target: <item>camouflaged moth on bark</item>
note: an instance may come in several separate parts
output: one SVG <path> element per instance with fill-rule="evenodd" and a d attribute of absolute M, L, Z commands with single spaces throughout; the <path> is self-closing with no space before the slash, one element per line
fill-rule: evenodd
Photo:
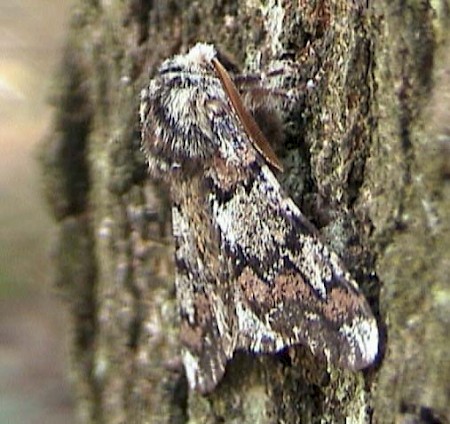
<path fill-rule="evenodd" d="M 374 362 L 378 349 L 378 331 L 376 321 L 366 300 L 338 257 L 323 244 L 314 228 L 280 186 L 274 173 L 282 167 L 250 114 L 243 105 L 232 79 L 219 60 L 213 45 L 197 44 L 186 55 L 178 55 L 165 61 L 142 94 L 141 111 L 142 143 L 148 159 L 150 175 L 165 181 L 170 187 L 176 267 L 176 290 L 181 320 L 182 357 L 190 387 L 204 393 L 213 390 L 225 372 L 226 363 L 238 348 L 254 352 L 275 352 L 295 344 L 306 344 L 313 353 L 323 355 L 334 364 L 354 370 L 362 369 Z"/>

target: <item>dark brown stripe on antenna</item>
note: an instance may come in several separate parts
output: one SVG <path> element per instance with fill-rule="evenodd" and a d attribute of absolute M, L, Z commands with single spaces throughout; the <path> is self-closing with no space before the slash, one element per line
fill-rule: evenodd
<path fill-rule="evenodd" d="M 214 58 L 212 62 L 217 72 L 219 78 L 225 91 L 229 98 L 232 105 L 255 148 L 266 160 L 269 164 L 278 170 L 283 172 L 283 167 L 272 148 L 260 129 L 253 117 L 244 106 L 238 91 L 230 76 L 218 59 Z"/>

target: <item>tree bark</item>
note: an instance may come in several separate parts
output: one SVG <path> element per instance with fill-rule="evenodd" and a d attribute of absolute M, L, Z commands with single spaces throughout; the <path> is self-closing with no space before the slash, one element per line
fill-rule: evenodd
<path fill-rule="evenodd" d="M 56 282 L 66 296 L 72 319 L 71 338 L 72 370 L 80 422 L 104 423 L 232 423 L 442 423 L 450 421 L 450 363 L 448 356 L 450 312 L 449 263 L 450 239 L 450 22 L 448 1 L 378 1 L 368 6 L 356 1 L 239 1 L 223 0 L 150 2 L 142 0 L 100 2 L 79 0 L 75 7 L 54 98 L 55 110 L 53 130 L 42 144 L 41 154 L 46 194 L 59 227 L 54 252 Z M 286 139 L 276 147 L 286 170 L 282 178 L 284 186 L 358 280 L 377 317 L 382 335 L 378 365 L 357 374 L 325 365 L 300 346 L 278 355 L 257 356 L 240 351 L 228 365 L 226 376 L 210 396 L 189 392 L 180 362 L 170 234 L 170 212 L 164 190 L 149 179 L 139 144 L 139 94 L 160 61 L 193 45 L 197 41 L 211 42 L 234 55 L 246 70 L 255 71 L 277 59 L 292 58 L 299 64 L 293 79 L 308 86 L 301 103 L 286 114 Z"/>

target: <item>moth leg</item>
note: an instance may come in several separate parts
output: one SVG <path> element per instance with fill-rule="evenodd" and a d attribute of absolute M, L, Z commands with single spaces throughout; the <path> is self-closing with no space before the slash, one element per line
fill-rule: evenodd
<path fill-rule="evenodd" d="M 297 83 L 293 86 L 287 86 L 281 82 L 278 84 L 269 84 L 266 80 L 266 84 L 262 84 L 242 87 L 239 88 L 240 93 L 246 107 L 255 115 L 261 110 L 265 110 L 271 113 L 275 110 L 280 114 L 285 115 L 287 110 L 290 110 L 301 102 L 309 90 L 308 83 Z M 262 125 L 261 122 L 257 120 L 258 124 Z M 265 118 L 261 121 L 264 123 Z"/>
<path fill-rule="evenodd" d="M 268 71 L 262 71 L 259 73 L 253 73 L 241 74 L 233 76 L 233 81 L 246 101 L 247 106 L 256 108 L 261 107 L 269 101 L 276 107 L 284 107 L 297 102 L 309 91 L 313 90 L 320 78 L 320 73 L 305 81 L 299 81 L 299 70 L 302 65 L 292 62 L 282 61 L 277 63 L 277 67 Z"/>
<path fill-rule="evenodd" d="M 306 84 L 301 84 L 296 87 L 287 89 L 287 88 L 278 87 L 280 88 L 259 86 L 246 88 L 242 93 L 246 105 L 251 109 L 255 109 L 265 107 L 267 107 L 267 101 L 268 99 L 273 106 L 271 107 L 282 106 L 294 103 L 299 101 L 301 97 L 305 94 L 307 89 Z"/>
<path fill-rule="evenodd" d="M 279 68 L 267 72 L 259 73 L 252 73 L 242 74 L 236 75 L 233 79 L 237 87 L 243 89 L 246 85 L 250 85 L 261 84 L 264 80 L 282 75 L 286 72 L 284 68 Z"/>

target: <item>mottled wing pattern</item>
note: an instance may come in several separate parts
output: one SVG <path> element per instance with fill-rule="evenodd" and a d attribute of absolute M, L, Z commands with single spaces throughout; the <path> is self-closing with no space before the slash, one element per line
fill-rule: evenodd
<path fill-rule="evenodd" d="M 151 174 L 166 181 L 170 188 L 173 207 L 173 227 L 176 249 L 176 288 L 181 320 L 180 333 L 184 365 L 190 387 L 204 393 L 213 390 L 225 371 L 226 362 L 238 347 L 255 352 L 272 352 L 297 343 L 304 343 L 315 353 L 324 354 L 331 362 L 353 369 L 363 368 L 374 360 L 378 347 L 378 332 L 375 320 L 366 301 L 338 258 L 321 241 L 313 228 L 289 197 L 284 194 L 270 167 L 282 168 L 269 146 L 239 100 L 237 91 L 228 75 L 218 61 L 213 46 L 198 43 L 188 54 L 176 56 L 162 63 L 158 74 L 143 92 L 141 105 L 142 139 Z"/>
<path fill-rule="evenodd" d="M 333 363 L 354 370 L 363 368 L 373 362 L 378 350 L 378 332 L 376 322 L 367 302 L 349 273 L 345 271 L 338 257 L 323 244 L 310 223 L 303 216 L 291 199 L 285 195 L 270 169 L 258 161 L 249 165 L 253 171 L 247 178 L 235 182 L 232 197 L 224 193 L 223 184 L 213 184 L 215 196 L 214 219 L 219 224 L 223 251 L 232 258 L 235 265 L 234 293 L 239 334 L 238 346 L 257 352 L 272 352 L 297 343 L 306 344 L 315 354 L 323 354 Z M 215 168 L 213 181 L 223 179 Z"/>
<path fill-rule="evenodd" d="M 180 338 L 182 346 L 182 356 L 190 386 L 203 393 L 209 392 L 213 389 L 224 374 L 227 360 L 231 358 L 235 347 L 232 337 L 233 315 L 228 310 L 230 306 L 226 301 L 229 296 L 230 284 L 226 269 L 221 266 L 220 235 L 217 227 L 214 223 L 209 203 L 209 193 L 204 190 L 204 177 L 193 177 L 186 179 L 180 178 L 172 188 L 172 196 L 173 206 L 172 210 L 173 232 L 175 244 L 176 278 L 176 289 L 181 321 L 180 330 Z"/>

